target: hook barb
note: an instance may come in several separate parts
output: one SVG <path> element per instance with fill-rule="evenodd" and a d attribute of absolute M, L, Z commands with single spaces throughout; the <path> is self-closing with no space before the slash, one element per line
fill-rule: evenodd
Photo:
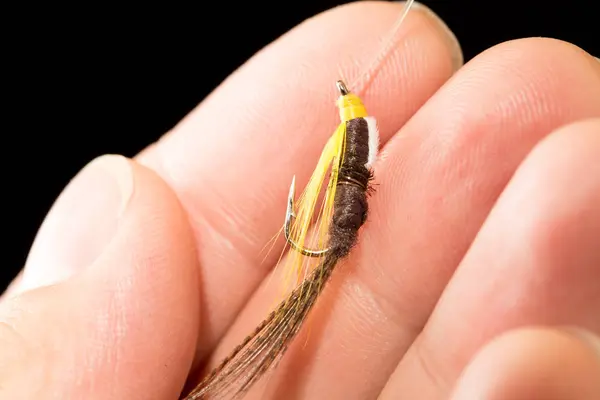
<path fill-rule="evenodd" d="M 322 257 L 329 249 L 316 250 L 308 249 L 304 247 L 300 246 L 291 238 L 290 233 L 292 219 L 296 217 L 294 210 L 295 184 L 295 177 L 294 175 L 290 188 L 288 198 L 284 230 L 285 239 L 290 245 L 293 249 L 299 252 L 303 255 L 311 257 Z"/>

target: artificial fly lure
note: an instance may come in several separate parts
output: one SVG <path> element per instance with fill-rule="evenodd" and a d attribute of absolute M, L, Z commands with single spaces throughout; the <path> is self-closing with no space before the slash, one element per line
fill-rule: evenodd
<path fill-rule="evenodd" d="M 373 178 L 372 165 L 377 155 L 379 144 L 379 137 L 375 119 L 367 114 L 366 108 L 358 95 L 350 92 L 343 81 L 337 81 L 337 88 L 340 95 L 337 101 L 341 122 L 328 141 L 307 185 L 299 199 L 295 202 L 295 178 L 293 178 L 289 193 L 283 232 L 290 249 L 285 265 L 287 273 L 295 273 L 298 283 L 282 302 L 215 368 L 183 399 L 196 400 L 211 396 L 221 397 L 231 393 L 233 399 L 243 395 L 272 367 L 277 363 L 299 331 L 332 274 L 338 262 L 347 256 L 357 241 L 359 229 L 365 223 L 368 212 L 368 196 L 372 189 L 371 182 Z M 392 32 L 394 35 L 414 1 L 409 0 Z M 326 186 L 321 206 L 317 208 L 317 201 L 324 185 Z M 316 218 L 316 228 L 311 236 L 311 225 Z M 363 74 L 370 81 L 370 74 Z"/>
<path fill-rule="evenodd" d="M 369 184 L 373 176 L 370 168 L 377 154 L 379 139 L 375 119 L 368 116 L 365 108 L 359 97 L 349 92 L 342 80 L 337 85 L 340 95 L 338 101 L 341 123 L 327 143 L 317 167 L 297 205 L 294 204 L 295 190 L 295 177 L 292 181 L 289 194 L 284 229 L 285 238 L 290 247 L 304 257 L 320 258 L 320 262 L 288 297 L 275 308 L 263 322 L 188 395 L 187 400 L 199 399 L 206 394 L 221 393 L 234 383 L 238 384 L 236 395 L 242 394 L 266 372 L 271 365 L 284 353 L 291 341 L 298 332 L 332 273 L 338 261 L 347 256 L 356 242 L 359 229 L 366 220 L 368 209 L 367 196 L 371 188 Z M 331 171 L 319 218 L 323 222 L 319 224 L 316 241 L 329 244 L 326 248 L 313 250 L 304 246 L 309 232 L 309 222 L 315 209 L 316 199 L 328 170 Z"/>

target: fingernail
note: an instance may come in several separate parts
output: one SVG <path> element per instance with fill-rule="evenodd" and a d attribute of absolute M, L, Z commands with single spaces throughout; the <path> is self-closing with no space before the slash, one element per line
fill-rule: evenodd
<path fill-rule="evenodd" d="M 464 60 L 463 53 L 459 42 L 455 35 L 440 17 L 428 7 L 419 2 L 415 1 L 412 7 L 416 10 L 420 10 L 429 16 L 438 26 L 445 37 L 447 38 L 451 53 L 453 69 L 455 71 L 462 67 Z"/>
<path fill-rule="evenodd" d="M 97 158 L 84 167 L 66 187 L 55 202 L 39 230 L 30 251 L 19 287 L 20 291 L 53 284 L 67 279 L 92 263 L 99 256 L 115 234 L 121 217 L 132 195 L 134 186 L 132 169 L 128 159 L 117 155 L 106 155 Z"/>

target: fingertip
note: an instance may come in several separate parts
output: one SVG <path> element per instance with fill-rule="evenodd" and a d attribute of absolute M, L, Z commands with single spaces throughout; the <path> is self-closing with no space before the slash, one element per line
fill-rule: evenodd
<path fill-rule="evenodd" d="M 194 355 L 199 330 L 199 281 L 197 259 L 191 230 L 186 215 L 173 192 L 155 173 L 131 160 L 125 160 L 131 171 L 133 187 L 129 200 L 119 219 L 117 231 L 100 255 L 78 273 L 60 282 L 33 289 L 11 296 L 0 305 L 0 320 L 11 334 L 6 336 L 13 352 L 12 356 L 3 348 L 5 340 L 0 347 L 0 370 L 7 359 L 11 360 L 10 374 L 0 373 L 0 387 L 8 398 L 46 398 L 49 392 L 61 398 L 177 398 L 184 383 Z M 14 354 L 19 348 L 21 356 L 15 358 Z"/>
<path fill-rule="evenodd" d="M 187 215 L 174 192 L 155 172 L 134 161 L 130 160 L 135 177 L 135 190 L 116 238 L 83 278 L 92 286 L 104 281 L 107 304 L 102 305 L 109 322 L 108 326 L 99 325 L 98 329 L 111 328 L 102 331 L 106 343 L 111 343 L 120 350 L 123 374 L 133 376 L 139 375 L 139 364 L 156 366 L 145 371 L 144 379 L 131 385 L 144 396 L 171 396 L 181 390 L 193 361 L 199 334 L 200 308 L 200 281 L 198 261 L 193 233 Z M 124 336 L 116 341 L 114 331 L 121 331 Z"/>
<path fill-rule="evenodd" d="M 487 344 L 478 352 L 464 371 L 457 384 L 451 398 L 455 400 L 545 399 L 580 400 L 597 399 L 600 394 L 600 354 L 591 347 L 578 335 L 574 335 L 572 331 L 535 327 L 517 329 L 501 335 Z"/>
<path fill-rule="evenodd" d="M 16 290 L 21 291 L 59 282 L 79 272 L 92 262 L 103 250 L 113 237 L 118 226 L 120 217 L 127 206 L 133 190 L 133 178 L 129 161 L 124 157 L 117 155 L 105 155 L 95 159 L 86 165 L 68 184 L 57 199 L 43 221 L 28 255 L 21 279 Z"/>

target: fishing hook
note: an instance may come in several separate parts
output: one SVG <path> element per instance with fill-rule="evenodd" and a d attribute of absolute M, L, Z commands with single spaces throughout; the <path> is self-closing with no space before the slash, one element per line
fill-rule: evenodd
<path fill-rule="evenodd" d="M 296 217 L 294 210 L 295 184 L 295 176 L 294 176 L 291 184 L 288 199 L 285 221 L 284 233 L 286 241 L 288 242 L 293 249 L 299 252 L 303 255 L 311 257 L 320 257 L 324 255 L 330 249 L 328 248 L 320 250 L 314 250 L 303 247 L 299 245 L 291 238 L 290 234 L 291 220 Z"/>

